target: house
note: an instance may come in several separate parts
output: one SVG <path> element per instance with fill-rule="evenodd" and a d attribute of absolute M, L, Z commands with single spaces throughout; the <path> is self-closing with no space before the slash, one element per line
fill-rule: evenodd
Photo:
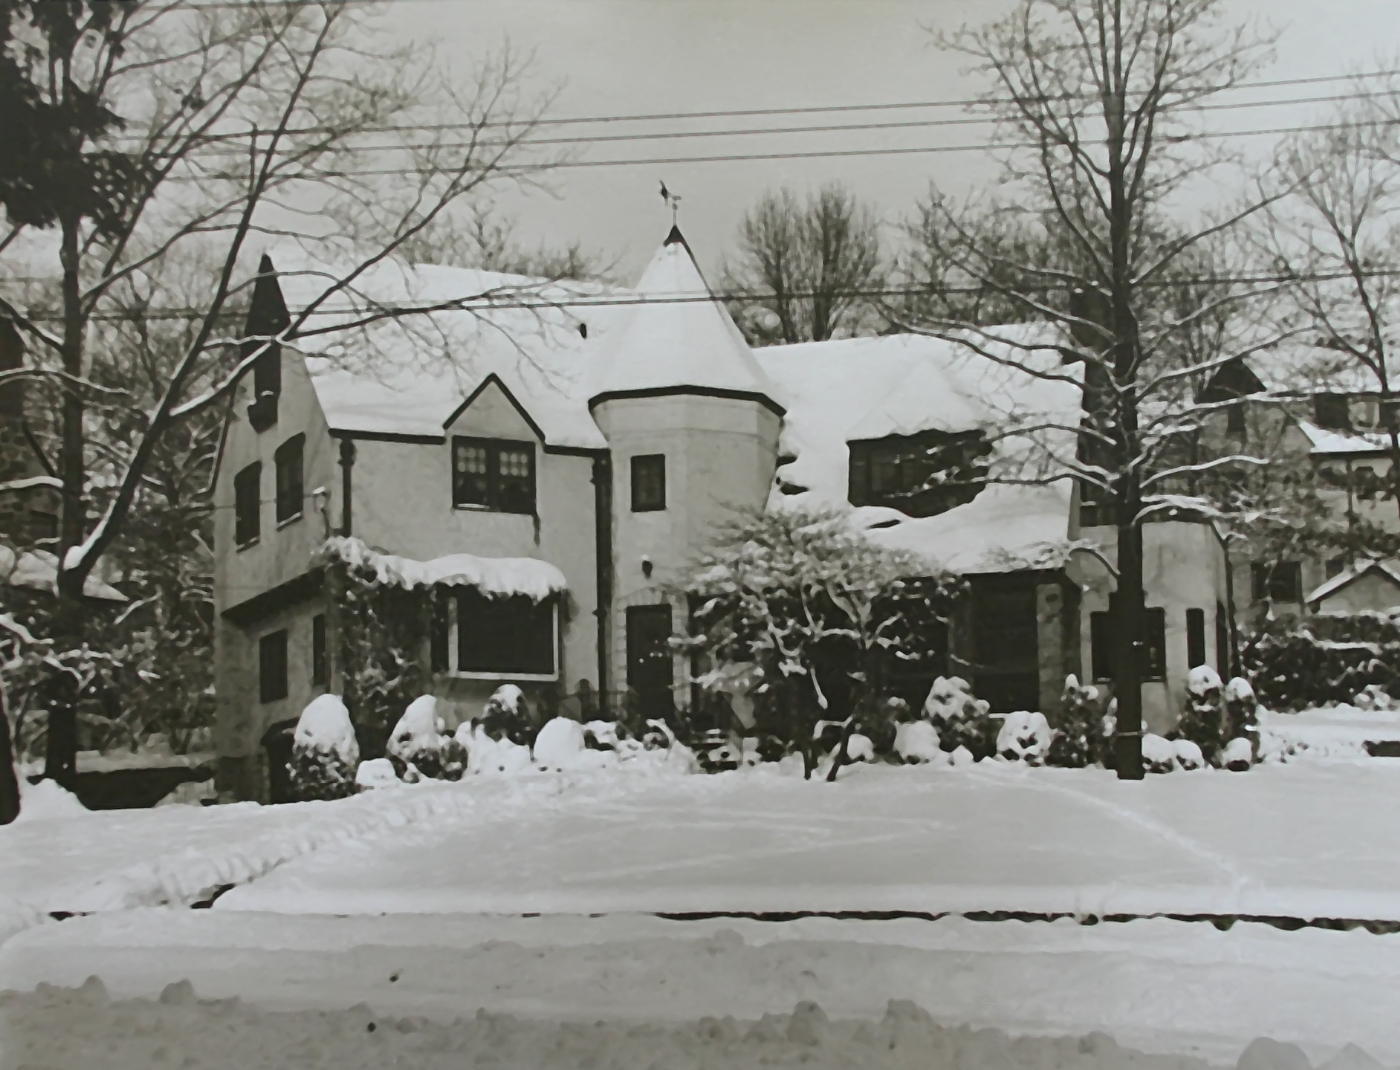
<path fill-rule="evenodd" d="M 1320 495 L 1337 520 L 1366 523 L 1384 532 L 1400 533 L 1400 516 L 1394 496 L 1389 494 L 1391 453 L 1382 408 L 1400 403 L 1383 400 L 1375 373 L 1333 348 L 1297 343 L 1267 348 L 1223 365 L 1196 397 L 1216 410 L 1205 419 L 1201 446 L 1208 456 L 1247 451 L 1314 470 L 1320 477 Z M 1354 563 L 1328 552 L 1273 561 L 1259 546 L 1247 543 L 1232 550 L 1232 583 L 1240 627 L 1248 627 L 1263 615 L 1343 610 L 1357 598 L 1370 609 L 1400 606 L 1400 588 L 1391 593 L 1387 567 L 1365 561 Z"/>
<path fill-rule="evenodd" d="M 685 239 L 674 227 L 632 289 L 549 283 L 448 267 L 381 263 L 355 283 L 379 307 L 435 307 L 434 313 L 349 328 L 363 310 L 345 293 L 316 311 L 324 347 L 308 354 L 272 345 L 233 392 L 216 471 L 216 667 L 221 788 L 248 799 L 267 795 L 261 743 L 269 727 L 291 721 L 316 693 L 340 690 L 335 599 L 317 562 L 327 543 L 394 582 L 450 591 L 445 618 L 420 642 L 428 679 L 449 721 L 472 717 L 500 684 L 513 682 L 537 699 L 585 688 L 611 700 L 626 690 L 660 710 L 691 701 L 688 667 L 666 644 L 687 626 L 686 607 L 665 592 L 737 508 L 840 505 L 876 540 L 915 551 L 967 577 L 973 594 L 948 638 L 948 670 L 968 677 L 997 710 L 1054 708 L 1068 673 L 1109 676 L 1112 547 L 1097 548 L 1108 527 L 1080 528 L 1078 490 L 1044 469 L 1045 451 L 1010 421 L 1075 426 L 1081 401 L 1072 373 L 1040 377 L 991 363 L 955 340 L 897 335 L 752 350 L 707 286 Z M 1191 665 L 1222 662 L 1223 557 L 1208 527 L 1177 519 L 1153 525 L 1146 540 L 1152 631 L 1144 696 L 1149 722 L 1160 730 L 1173 722 Z M 250 310 L 249 335 L 274 335 L 311 297 L 320 269 L 283 250 L 263 261 Z M 1060 352 L 1018 326 L 1035 357 L 1059 368 Z M 924 678 L 902 681 L 916 697 L 929 687 Z M 1073 450 L 1073 430 L 1051 446 Z"/>

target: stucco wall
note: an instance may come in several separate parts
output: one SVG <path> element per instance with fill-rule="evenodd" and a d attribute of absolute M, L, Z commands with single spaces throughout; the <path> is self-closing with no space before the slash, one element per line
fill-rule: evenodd
<path fill-rule="evenodd" d="M 737 509 L 762 507 L 766 502 L 776 466 L 779 418 L 757 402 L 694 395 L 614 399 L 599 405 L 593 413 L 612 450 L 614 592 L 610 649 L 611 689 L 626 688 L 625 608 L 663 601 L 661 587 L 681 576 L 709 545 L 718 525 L 737 517 Z M 652 454 L 666 455 L 666 510 L 631 512 L 631 457 Z M 674 671 L 678 692 L 683 689 L 686 666 L 678 657 Z M 643 572 L 644 556 L 653 563 L 650 578 Z M 686 618 L 678 606 L 674 619 L 678 628 Z"/>
<path fill-rule="evenodd" d="M 284 350 L 277 423 L 260 433 L 253 430 L 246 415 L 252 387 L 251 375 L 236 389 L 214 486 L 215 578 L 215 673 L 217 697 L 216 746 L 221 756 L 234 758 L 252 755 L 267 726 L 298 714 L 310 698 L 310 616 L 324 610 L 323 602 L 306 603 L 242 628 L 223 617 L 226 610 L 310 570 L 312 552 L 323 543 L 330 525 L 338 523 L 340 508 L 338 453 L 300 357 Z M 275 449 L 298 432 L 306 435 L 303 451 L 303 485 L 305 496 L 301 517 L 278 527 L 275 517 Z M 258 698 L 258 638 L 284 626 L 289 628 L 289 696 L 284 701 L 263 705 Z M 234 476 L 254 460 L 262 462 L 260 539 L 242 550 L 234 546 Z M 322 486 L 327 492 L 326 515 L 315 515 L 312 492 Z"/>
<path fill-rule="evenodd" d="M 1142 691 L 1145 728 L 1161 734 L 1173 728 L 1184 707 L 1188 669 L 1186 609 L 1200 609 L 1204 611 L 1206 663 L 1224 673 L 1215 643 L 1217 606 L 1226 604 L 1224 555 L 1214 534 L 1207 525 L 1171 521 L 1144 525 L 1144 583 L 1147 607 L 1165 609 L 1165 680 L 1144 683 Z M 1071 571 L 1083 590 L 1080 620 L 1080 657 L 1086 675 L 1092 674 L 1090 613 L 1107 611 L 1114 583 L 1105 565 L 1086 554 L 1075 554 Z M 1116 528 L 1094 527 L 1083 530 L 1083 536 L 1096 542 L 1111 561 L 1116 559 Z"/>
<path fill-rule="evenodd" d="M 596 623 L 597 596 L 594 513 L 593 461 L 591 457 L 547 452 L 529 423 L 501 389 L 492 382 L 448 428 L 444 442 L 433 444 L 357 439 L 352 498 L 354 533 L 375 548 L 421 560 L 453 553 L 469 553 L 489 557 L 535 557 L 559 566 L 568 581 L 567 601 L 560 618 L 562 653 L 558 685 L 561 691 L 574 691 L 582 678 L 597 688 Z M 537 520 L 531 516 L 452 506 L 451 437 L 455 435 L 530 441 L 535 444 Z M 474 714 L 498 684 L 511 678 L 503 676 L 499 681 L 442 680 L 438 689 L 448 719 Z"/>

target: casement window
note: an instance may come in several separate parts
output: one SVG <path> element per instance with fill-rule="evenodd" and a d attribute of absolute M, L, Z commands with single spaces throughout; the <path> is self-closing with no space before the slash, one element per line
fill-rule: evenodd
<path fill-rule="evenodd" d="M 300 517 L 303 510 L 303 449 L 305 436 L 299 433 L 286 441 L 275 451 L 276 521 L 281 524 Z"/>
<path fill-rule="evenodd" d="M 326 618 L 324 614 L 315 614 L 312 619 L 312 649 L 311 682 L 313 686 L 325 686 L 328 682 L 327 637 L 326 626 Z"/>
<path fill-rule="evenodd" d="M 1115 679 L 1116 652 L 1118 637 L 1114 612 L 1108 611 L 1090 613 L 1092 671 L 1095 680 L 1106 681 Z M 1145 644 L 1141 651 L 1139 672 L 1141 681 L 1160 681 L 1165 679 L 1165 630 L 1166 617 L 1164 608 L 1145 607 L 1144 612 Z"/>
<path fill-rule="evenodd" d="M 1254 602 L 1265 601 L 1284 603 L 1302 603 L 1302 591 L 1301 564 L 1295 560 L 1269 563 L 1255 563 L 1251 565 L 1252 595 Z"/>
<path fill-rule="evenodd" d="M 981 432 L 948 433 L 926 432 L 911 436 L 891 436 L 876 440 L 849 442 L 849 499 L 852 505 L 890 506 L 914 517 L 932 516 L 973 500 L 985 484 L 989 446 Z"/>
<path fill-rule="evenodd" d="M 1206 664 L 1206 638 L 1205 613 L 1203 609 L 1189 607 L 1186 611 L 1187 654 L 1188 668 L 1193 668 Z"/>
<path fill-rule="evenodd" d="M 235 512 L 235 543 L 240 547 L 250 545 L 260 538 L 261 464 L 256 462 L 238 472 L 234 478 Z"/>
<path fill-rule="evenodd" d="M 1350 430 L 1352 426 L 1347 395 L 1330 393 L 1324 393 L 1314 396 L 1314 415 L 1317 426 L 1324 429 L 1339 430 Z"/>
<path fill-rule="evenodd" d="M 453 505 L 459 507 L 472 507 L 503 512 L 534 514 L 536 507 L 535 445 L 528 442 L 455 437 L 452 441 Z"/>
<path fill-rule="evenodd" d="M 435 608 L 430 648 L 433 671 L 494 678 L 549 680 L 557 679 L 558 598 L 550 598 L 538 603 L 523 595 L 490 599 L 474 588 L 458 588 L 440 595 Z"/>
<path fill-rule="evenodd" d="M 664 454 L 636 456 L 631 459 L 631 508 L 633 512 L 665 510 L 666 506 L 666 474 Z"/>
<path fill-rule="evenodd" d="M 288 695 L 288 631 L 284 629 L 263 636 L 259 641 L 259 699 L 263 704 L 285 699 Z"/>

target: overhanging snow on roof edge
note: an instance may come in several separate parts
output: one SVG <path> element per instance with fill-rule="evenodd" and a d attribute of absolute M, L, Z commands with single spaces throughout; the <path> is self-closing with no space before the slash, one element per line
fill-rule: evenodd
<path fill-rule="evenodd" d="M 409 589 L 424 586 L 471 586 L 488 597 L 526 596 L 536 603 L 568 589 L 565 576 L 556 566 L 536 558 L 491 558 L 462 553 L 421 561 L 376 551 L 356 537 L 333 537 L 325 543 L 321 554 L 354 567 L 374 571 L 378 584 L 399 586 Z"/>

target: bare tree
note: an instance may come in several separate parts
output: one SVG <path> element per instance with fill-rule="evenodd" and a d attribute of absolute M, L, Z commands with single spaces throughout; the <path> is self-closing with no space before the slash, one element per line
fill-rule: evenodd
<path fill-rule="evenodd" d="M 440 68 L 411 50 L 368 49 L 370 8 L 329 2 L 201 5 L 169 0 L 51 4 L 6 2 L 6 41 L 21 41 L 17 102 L 52 122 L 52 137 L 33 141 L 34 162 L 7 185 L 1 249 L 30 247 L 29 262 L 54 258 L 57 286 L 0 288 L 0 312 L 24 332 L 35 362 L 18 373 L 62 385 L 60 471 L 63 498 L 54 639 L 60 652 L 80 646 L 85 624 L 83 585 L 126 521 L 147 472 L 173 425 L 219 401 L 261 354 L 302 334 L 330 331 L 317 311 L 338 303 L 337 331 L 425 310 L 368 303 L 356 285 L 458 200 L 484 194 L 498 182 L 525 183 L 547 161 L 530 156 L 525 142 L 547 101 L 526 99 L 520 88 L 521 64 L 508 50 L 484 62 L 464 88 L 442 78 Z M 135 280 L 148 290 L 159 314 L 186 318 L 189 329 L 177 358 L 160 367 L 153 397 L 123 454 L 102 458 L 108 488 L 95 523 L 89 513 L 94 455 L 88 436 L 90 399 L 104 388 L 91 377 L 94 336 L 123 327 L 124 285 Z M 278 241 L 321 250 L 331 267 L 314 275 L 314 292 L 262 337 L 241 338 L 241 317 L 259 248 Z M 47 774 L 71 780 L 76 743 L 74 675 L 58 672 L 51 701 Z M 175 285 L 185 249 L 209 255 L 212 271 L 193 288 Z M 65 177 L 67 193 L 34 203 L 32 178 L 46 167 Z M 359 240 L 352 249 L 339 239 L 349 219 Z M 93 110 L 111 119 L 93 124 Z"/>
<path fill-rule="evenodd" d="M 854 334 L 870 328 L 885 274 L 877 219 L 872 209 L 860 203 L 854 193 L 840 184 L 829 184 L 802 200 L 789 188 L 767 193 L 746 215 L 740 225 L 737 257 L 725 270 L 726 287 L 757 296 L 739 301 L 749 307 L 737 318 L 755 344 L 788 343 L 825 340 L 841 333 Z"/>
<path fill-rule="evenodd" d="M 1199 182 L 1228 159 L 1215 141 L 1199 138 L 1200 106 L 1256 69 L 1266 57 L 1269 43 L 1242 27 L 1222 25 L 1220 0 L 1021 0 L 1009 15 L 979 28 L 966 28 L 940 43 L 970 58 L 989 83 L 983 109 L 1000 123 L 996 140 L 1017 145 L 1005 158 L 1008 198 L 1035 210 L 1070 254 L 1060 265 L 1025 264 L 945 210 L 941 220 L 960 240 L 953 246 L 958 269 L 980 284 L 1028 306 L 1056 329 L 1050 341 L 1026 342 L 1025 337 L 977 325 L 957 336 L 991 359 L 1033 375 L 1082 384 L 1084 415 L 1078 426 L 1036 426 L 1045 447 L 1038 479 L 1073 478 L 1116 530 L 1116 764 L 1120 778 L 1142 777 L 1141 654 L 1145 650 L 1142 524 L 1181 503 L 1164 492 L 1185 474 L 1258 459 L 1232 453 L 1198 463 L 1170 464 L 1171 450 L 1203 414 L 1190 392 L 1190 381 L 1248 351 L 1233 343 L 1206 360 L 1183 363 L 1182 336 L 1221 306 L 1255 298 L 1260 289 L 1226 283 L 1212 298 L 1182 315 L 1159 296 L 1184 258 L 1209 238 L 1227 232 L 1261 207 L 1254 201 L 1211 222 L 1183 223 L 1173 208 L 1188 182 Z M 1016 278 L 1033 277 L 1059 292 L 1059 302 L 1014 291 L 994 269 L 1000 267 Z M 911 329 L 950 336 L 965 323 L 930 318 L 904 322 Z M 1065 364 L 1044 360 L 1046 348 L 1061 349 Z M 1077 438 L 1073 457 L 1055 447 Z"/>
<path fill-rule="evenodd" d="M 515 219 L 498 215 L 492 205 L 474 204 L 465 218 L 458 214 L 440 216 L 430 228 L 420 232 L 400 248 L 399 255 L 410 262 L 468 267 L 553 281 L 566 280 L 604 280 L 614 265 L 576 240 L 560 245 L 550 245 L 543 241 L 533 247 L 523 244 L 517 235 Z"/>
<path fill-rule="evenodd" d="M 1380 423 L 1389 455 L 1391 491 L 1400 509 L 1400 417 L 1393 350 L 1400 321 L 1400 154 L 1396 154 L 1395 116 L 1400 116 L 1400 86 L 1359 90 L 1359 100 L 1344 107 L 1327 129 L 1298 135 L 1281 151 L 1270 184 L 1290 193 L 1273 205 L 1256 230 L 1265 254 L 1279 273 L 1298 280 L 1287 293 L 1310 340 L 1318 350 L 1332 352 L 1317 373 L 1341 373 L 1358 390 L 1378 394 Z"/>

